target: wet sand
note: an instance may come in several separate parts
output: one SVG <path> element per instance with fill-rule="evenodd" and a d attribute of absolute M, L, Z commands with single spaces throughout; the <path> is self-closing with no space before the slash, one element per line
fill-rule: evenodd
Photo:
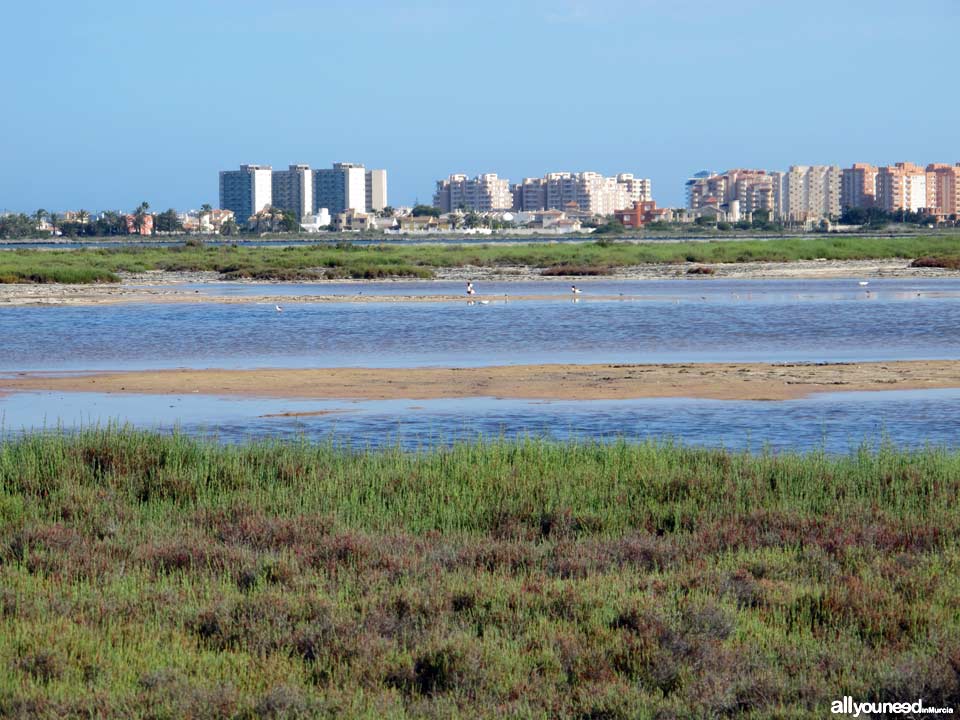
<path fill-rule="evenodd" d="M 206 395 L 316 399 L 426 399 L 484 397 L 555 400 L 593 400 L 674 397 L 687 397 L 732 400 L 785 400 L 823 392 L 932 389 L 960 387 L 960 361 L 907 361 L 829 364 L 754 364 L 750 363 L 535 365 L 458 368 L 189 370 L 141 371 L 60 375 L 24 372 L 0 381 L 0 392 L 42 391 L 156 394 L 180 394 L 197 393 Z"/>
<path fill-rule="evenodd" d="M 239 304 L 356 303 L 437 302 L 466 301 L 462 294 L 429 296 L 404 294 L 404 285 L 411 282 L 431 282 L 420 279 L 396 279 L 397 294 L 362 296 L 362 288 L 368 281 L 319 281 L 304 283 L 322 287 L 326 284 L 357 284 L 358 294 L 283 296 L 271 294 L 270 286 L 291 284 L 266 281 L 248 281 L 251 286 L 263 288 L 263 293 L 240 296 L 217 295 L 213 292 L 200 292 L 182 287 L 187 283 L 215 283 L 220 280 L 217 273 L 148 272 L 124 277 L 121 283 L 93 285 L 29 284 L 0 284 L 0 306 L 81 306 L 129 303 L 214 303 Z M 597 280 L 659 280 L 672 279 L 709 284 L 711 279 L 744 279 L 919 278 L 960 277 L 956 271 L 933 268 L 912 268 L 908 259 L 839 261 L 818 260 L 776 263 L 734 263 L 709 265 L 715 272 L 708 276 L 687 274 L 688 270 L 701 264 L 653 264 L 616 268 L 610 275 L 585 277 L 544 276 L 539 269 L 526 266 L 437 268 L 434 281 L 517 282 L 553 281 L 585 283 L 583 300 L 644 299 L 632 296 L 622 298 L 590 293 L 589 282 Z M 543 294 L 509 295 L 509 301 L 568 300 L 565 296 Z M 491 303 L 503 302 L 501 295 L 484 298 L 481 289 L 478 299 L 489 299 Z"/>

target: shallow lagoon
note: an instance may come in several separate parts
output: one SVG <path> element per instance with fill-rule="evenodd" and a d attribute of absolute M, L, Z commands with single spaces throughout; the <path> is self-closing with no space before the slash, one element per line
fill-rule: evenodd
<path fill-rule="evenodd" d="M 271 303 L 132 304 L 79 307 L 10 307 L 0 309 L 0 371 L 200 367 L 473 366 L 494 364 L 628 362 L 813 362 L 960 358 L 960 280 L 875 280 L 864 290 L 855 279 L 814 281 L 734 281 L 709 279 L 672 281 L 592 281 L 584 284 L 580 302 L 571 302 L 568 282 L 477 284 L 480 297 L 491 299 L 490 305 L 468 305 L 462 301 L 287 303 L 279 314 Z M 463 291 L 460 283 L 345 283 L 309 285 L 244 284 L 204 286 L 202 292 L 325 294 L 448 294 Z M 504 302 L 500 289 L 517 294 L 556 295 L 556 299 Z"/>
<path fill-rule="evenodd" d="M 654 399 L 611 401 L 536 401 L 484 398 L 420 401 L 304 401 L 269 399 L 233 399 L 191 395 L 162 396 L 82 393 L 21 393 L 0 398 L 0 415 L 6 435 L 26 429 L 73 429 L 111 422 L 130 423 L 141 428 L 167 430 L 177 427 L 190 434 L 237 442 L 251 438 L 330 440 L 359 447 L 399 443 L 410 448 L 486 436 L 572 438 L 675 440 L 684 444 L 744 449 L 801 450 L 820 448 L 833 453 L 847 453 L 865 442 L 874 446 L 886 440 L 903 447 L 941 446 L 960 448 L 960 389 L 956 390 L 832 393 L 779 402 Z M 282 413 L 329 413 L 294 417 Z"/>

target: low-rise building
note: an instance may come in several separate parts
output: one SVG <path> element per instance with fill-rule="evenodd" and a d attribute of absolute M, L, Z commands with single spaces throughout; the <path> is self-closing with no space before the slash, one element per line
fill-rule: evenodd
<path fill-rule="evenodd" d="M 630 208 L 622 210 L 618 210 L 615 214 L 616 219 L 627 229 L 636 229 L 652 222 L 665 221 L 671 214 L 669 210 L 665 208 L 657 208 L 655 200 L 644 200 L 642 201 L 636 201 Z"/>
<path fill-rule="evenodd" d="M 361 212 L 351 208 L 333 216 L 330 225 L 333 230 L 343 232 L 358 232 L 378 229 L 377 219 L 376 216 L 370 213 Z"/>
<path fill-rule="evenodd" d="M 301 228 L 307 232 L 319 232 L 320 230 L 328 228 L 331 224 L 331 216 L 326 208 L 321 208 L 318 212 L 307 216 L 301 224 Z"/>
<path fill-rule="evenodd" d="M 153 234 L 154 222 L 153 214 L 145 214 L 139 217 L 133 214 L 127 214 L 123 216 L 125 221 L 128 234 L 135 234 L 143 236 L 149 236 Z"/>
<path fill-rule="evenodd" d="M 411 233 L 445 232 L 451 230 L 451 224 L 448 218 L 439 218 L 432 215 L 415 216 L 411 215 L 405 215 L 398 218 L 400 232 Z"/>

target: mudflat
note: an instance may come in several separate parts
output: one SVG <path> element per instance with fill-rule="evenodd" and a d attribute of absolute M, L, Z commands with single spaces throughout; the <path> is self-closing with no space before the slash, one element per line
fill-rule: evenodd
<path fill-rule="evenodd" d="M 595 400 L 670 397 L 688 397 L 733 400 L 785 400 L 823 392 L 932 389 L 960 387 L 960 361 L 899 361 L 887 362 L 812 364 L 709 363 L 687 364 L 553 364 L 450 368 L 372 368 L 204 370 L 188 369 L 94 373 L 63 376 L 26 372 L 0 380 L 0 392 L 46 391 L 157 394 L 190 394 L 318 399 L 426 399 L 480 397 L 557 400 Z"/>
<path fill-rule="evenodd" d="M 430 283 L 423 279 L 393 279 L 398 292 L 390 295 L 363 295 L 362 290 L 367 281 L 357 280 L 314 281 L 294 284 L 316 286 L 354 284 L 359 291 L 354 295 L 337 294 L 277 295 L 272 288 L 286 284 L 272 281 L 241 281 L 264 291 L 243 296 L 219 295 L 214 291 L 221 274 L 213 272 L 152 271 L 138 274 L 120 274 L 124 282 L 100 284 L 0 284 L 0 306 L 86 306 L 93 305 L 171 303 L 261 304 L 435 302 L 468 301 L 463 295 L 419 295 L 406 292 L 405 287 L 411 283 Z M 689 269 L 709 265 L 713 278 L 738 280 L 759 279 L 906 278 L 950 278 L 958 276 L 956 271 L 937 268 L 914 268 L 906 258 L 880 260 L 812 260 L 781 262 L 703 263 L 658 263 L 612 268 L 610 274 L 598 277 L 562 276 L 544 276 L 541 269 L 525 266 L 469 266 L 435 269 L 434 281 L 515 282 L 554 281 L 588 282 L 592 280 L 681 280 L 709 285 L 710 278 L 688 275 Z M 570 300 L 563 296 L 536 293 L 509 295 L 509 301 Z M 643 299 L 639 297 L 608 296 L 588 286 L 583 301 Z M 210 285 L 205 292 L 183 286 L 192 283 L 206 283 Z M 503 302 L 503 296 L 489 296 L 491 302 Z M 482 286 L 477 299 L 485 298 Z"/>

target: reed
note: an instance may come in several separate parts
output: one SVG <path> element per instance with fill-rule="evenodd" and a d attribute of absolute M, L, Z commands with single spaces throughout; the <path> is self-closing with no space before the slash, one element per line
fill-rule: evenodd
<path fill-rule="evenodd" d="M 881 445 L 848 455 L 741 453 L 659 444 L 485 440 L 407 452 L 397 448 L 359 451 L 327 443 L 252 442 L 238 446 L 108 426 L 72 434 L 49 433 L 7 437 L 0 446 L 0 716 L 61 717 L 719 717 L 824 717 L 831 700 L 846 694 L 868 701 L 923 697 L 927 706 L 960 704 L 960 505 L 960 453 L 932 448 L 912 453 Z"/>
<path fill-rule="evenodd" d="M 0 282 L 42 282 L 53 273 L 77 272 L 75 282 L 96 282 L 115 278 L 117 273 L 153 270 L 218 272 L 225 278 L 291 279 L 409 277 L 432 277 L 436 268 L 474 266 L 494 267 L 524 265 L 535 269 L 565 272 L 567 268 L 609 269 L 655 263 L 700 263 L 781 262 L 818 259 L 855 260 L 956 255 L 958 236 L 938 235 L 891 238 L 823 237 L 728 241 L 653 243 L 636 242 L 532 243 L 516 245 L 485 245 L 479 246 L 435 245 L 413 246 L 386 245 L 366 246 L 324 243 L 309 246 L 253 247 L 190 245 L 171 247 L 122 247 L 105 249 L 21 250 L 0 252 Z"/>

